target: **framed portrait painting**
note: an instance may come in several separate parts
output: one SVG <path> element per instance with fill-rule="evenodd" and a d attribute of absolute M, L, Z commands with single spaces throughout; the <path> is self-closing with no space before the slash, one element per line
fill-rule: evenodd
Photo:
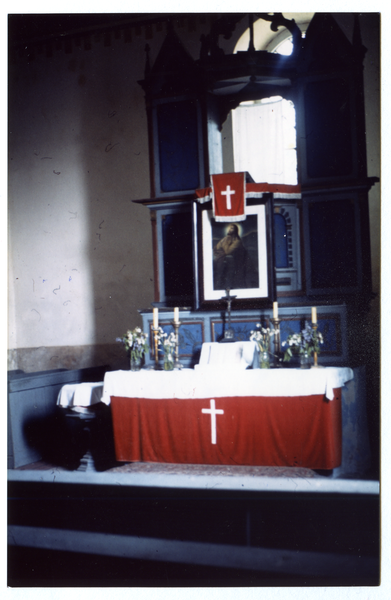
<path fill-rule="evenodd" d="M 247 199 L 245 219 L 237 222 L 217 222 L 213 217 L 211 203 L 197 207 L 197 266 L 196 273 L 198 280 L 198 308 L 217 308 L 229 289 L 231 296 L 235 296 L 235 306 L 240 307 L 257 308 L 270 306 L 275 298 L 275 282 L 273 260 L 273 239 L 272 202 L 271 197 L 260 199 Z"/>

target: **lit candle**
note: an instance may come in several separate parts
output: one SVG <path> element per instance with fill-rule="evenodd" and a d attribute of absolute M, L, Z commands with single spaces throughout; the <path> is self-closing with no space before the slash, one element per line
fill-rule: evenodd
<path fill-rule="evenodd" d="M 174 309 L 174 321 L 175 323 L 179 323 L 179 309 L 180 308 L 176 307 Z"/>
<path fill-rule="evenodd" d="M 153 325 L 154 329 L 157 329 L 158 325 L 158 308 L 153 308 Z"/>
<path fill-rule="evenodd" d="M 273 318 L 276 319 L 278 318 L 278 304 L 277 302 L 273 302 Z"/>
<path fill-rule="evenodd" d="M 317 311 L 316 307 L 312 307 L 312 323 L 315 324 L 317 323 Z"/>

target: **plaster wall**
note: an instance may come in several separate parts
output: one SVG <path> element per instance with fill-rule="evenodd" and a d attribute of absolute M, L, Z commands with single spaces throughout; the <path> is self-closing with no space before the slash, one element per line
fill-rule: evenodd
<path fill-rule="evenodd" d="M 150 197 L 150 182 L 147 120 L 143 90 L 137 82 L 143 78 L 146 61 L 145 45 L 148 41 L 152 65 L 165 38 L 165 28 L 155 28 L 151 39 L 147 39 L 144 29 L 128 43 L 123 36 L 111 38 L 110 45 L 106 47 L 103 37 L 92 37 L 90 50 L 74 43 L 70 53 L 64 47 L 54 48 L 52 57 L 46 57 L 45 48 L 34 56 L 16 57 L 9 70 L 9 368 L 35 371 L 56 368 L 79 368 L 103 364 L 121 368 L 125 351 L 114 341 L 127 330 L 141 324 L 138 309 L 150 307 L 153 295 L 152 239 L 149 210 L 131 201 Z M 189 51 L 198 59 L 200 28 L 209 29 L 203 18 L 191 33 L 183 24 L 178 31 Z"/>
<path fill-rule="evenodd" d="M 9 345 L 12 349 L 111 343 L 129 327 L 138 324 L 137 308 L 150 304 L 153 295 L 151 237 L 148 211 L 131 200 L 149 196 L 149 172 L 145 109 L 142 90 L 136 83 L 143 75 L 145 41 L 132 44 L 117 43 L 108 48 L 96 42 L 90 51 L 75 47 L 70 55 L 59 49 L 51 58 L 41 55 L 28 62 L 20 61 L 10 69 L 9 219 L 10 229 L 10 287 L 12 291 L 12 307 L 9 331 Z"/>

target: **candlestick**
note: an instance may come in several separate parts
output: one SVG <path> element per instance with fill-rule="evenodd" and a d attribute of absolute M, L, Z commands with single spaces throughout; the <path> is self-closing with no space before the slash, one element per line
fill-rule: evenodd
<path fill-rule="evenodd" d="M 174 323 L 179 323 L 179 309 L 180 308 L 176 307 L 174 309 Z"/>
<path fill-rule="evenodd" d="M 178 331 L 181 324 L 179 321 L 179 319 L 176 321 L 174 316 L 174 320 L 172 323 L 173 327 L 174 325 L 176 341 L 175 344 L 175 353 L 174 370 L 179 370 L 183 368 L 183 366 L 179 361 L 179 338 Z"/>
<path fill-rule="evenodd" d="M 154 349 L 155 361 L 155 365 L 154 370 L 159 370 L 160 368 L 159 364 L 158 349 L 158 337 L 159 329 L 160 328 L 152 326 L 152 331 L 154 335 Z"/>
<path fill-rule="evenodd" d="M 156 329 L 158 328 L 158 308 L 153 308 L 153 328 Z"/>
<path fill-rule="evenodd" d="M 273 302 L 273 319 L 278 319 L 278 302 Z"/>
<path fill-rule="evenodd" d="M 271 319 L 273 325 L 274 333 L 274 337 L 273 341 L 274 345 L 274 358 L 273 362 L 275 367 L 281 367 L 282 365 L 281 345 L 280 330 L 280 319 L 276 318 Z"/>
<path fill-rule="evenodd" d="M 323 368 L 322 366 L 318 365 L 318 354 L 315 350 L 313 353 L 314 363 L 314 365 L 310 368 Z M 317 324 L 313 322 L 312 325 L 313 333 L 314 331 L 313 335 L 316 339 L 316 334 L 318 326 Z M 316 307 L 315 309 L 315 319 L 316 317 Z"/>
<path fill-rule="evenodd" d="M 317 324 L 317 311 L 316 307 L 312 307 L 312 322 L 313 324 Z"/>

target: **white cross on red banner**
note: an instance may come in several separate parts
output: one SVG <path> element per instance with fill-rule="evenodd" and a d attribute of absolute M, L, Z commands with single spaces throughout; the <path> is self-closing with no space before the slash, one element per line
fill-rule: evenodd
<path fill-rule="evenodd" d="M 216 221 L 240 221 L 245 219 L 245 172 L 235 173 L 212 175 L 212 190 L 213 212 Z"/>

